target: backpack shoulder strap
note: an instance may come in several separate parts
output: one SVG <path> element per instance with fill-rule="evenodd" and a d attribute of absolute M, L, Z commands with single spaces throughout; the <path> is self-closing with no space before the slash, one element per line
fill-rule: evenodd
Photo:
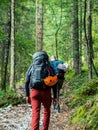
<path fill-rule="evenodd" d="M 55 74 L 53 69 L 50 65 L 48 68 L 50 75 L 50 76 L 54 76 Z"/>

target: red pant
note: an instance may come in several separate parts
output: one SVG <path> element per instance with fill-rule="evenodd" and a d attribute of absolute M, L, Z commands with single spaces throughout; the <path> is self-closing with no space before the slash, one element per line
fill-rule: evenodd
<path fill-rule="evenodd" d="M 41 90 L 31 89 L 30 98 L 31 96 L 32 111 L 32 121 L 31 125 L 32 129 L 30 130 L 39 130 L 39 126 L 40 116 L 41 103 L 43 104 L 44 108 L 44 115 L 43 122 L 43 126 L 42 130 L 48 130 L 49 123 L 50 119 L 50 110 L 52 98 L 51 97 L 51 89 L 45 90 Z"/>

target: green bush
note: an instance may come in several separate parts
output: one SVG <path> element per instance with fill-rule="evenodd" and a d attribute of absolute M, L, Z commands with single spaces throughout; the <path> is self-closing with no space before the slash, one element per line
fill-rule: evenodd
<path fill-rule="evenodd" d="M 93 79 L 89 81 L 87 80 L 85 73 L 84 73 L 81 75 L 76 76 L 71 80 L 72 81 L 68 84 L 71 85 L 70 90 L 71 91 L 67 93 L 66 100 L 65 99 L 66 103 L 67 103 L 71 106 L 72 110 L 70 120 L 69 120 L 72 125 L 77 124 L 79 126 L 84 126 L 85 130 L 98 130 L 98 100 L 98 78 Z"/>
<path fill-rule="evenodd" d="M 24 97 L 19 97 L 15 91 L 5 91 L 7 92 L 3 91 L 0 91 L 0 107 L 5 107 L 11 104 L 14 105 L 25 103 L 25 101 Z"/>

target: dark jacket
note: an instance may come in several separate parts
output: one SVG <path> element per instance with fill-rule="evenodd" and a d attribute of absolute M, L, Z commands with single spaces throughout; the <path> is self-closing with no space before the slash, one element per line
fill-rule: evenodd
<path fill-rule="evenodd" d="M 33 86 L 30 86 L 30 81 L 31 71 L 32 65 L 31 65 L 28 70 L 26 76 L 25 88 L 26 92 L 26 96 L 29 97 L 30 95 L 30 88 Z M 44 85 L 43 90 L 46 91 L 44 90 L 53 88 L 53 97 L 56 98 L 56 94 L 57 90 L 56 91 L 57 87 L 56 86 L 50 87 L 46 87 L 46 89 Z M 50 67 L 49 66 L 50 75 L 54 75 L 54 72 L 52 68 Z M 41 87 L 41 89 L 42 89 L 42 88 Z"/>

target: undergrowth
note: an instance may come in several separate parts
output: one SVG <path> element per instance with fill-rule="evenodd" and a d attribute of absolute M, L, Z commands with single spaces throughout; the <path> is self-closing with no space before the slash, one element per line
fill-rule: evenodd
<path fill-rule="evenodd" d="M 0 91 L 0 107 L 6 107 L 11 104 L 11 105 L 15 105 L 24 103 L 25 101 L 26 100 L 22 97 L 19 97 L 15 91 L 5 91 L 7 92 L 3 91 Z"/>
<path fill-rule="evenodd" d="M 81 73 L 83 74 L 77 76 L 73 76 L 73 77 L 68 83 L 68 85 L 70 89 L 71 90 L 67 92 L 67 90 L 64 94 L 65 98 L 65 103 L 69 105 L 71 108 L 72 109 L 71 114 L 69 121 L 71 124 L 75 124 L 75 125 L 77 124 L 79 126 L 84 126 L 82 127 L 86 129 L 84 130 L 98 130 L 98 78 L 95 78 L 89 81 L 87 77 L 87 73 L 83 72 L 85 73 Z"/>

